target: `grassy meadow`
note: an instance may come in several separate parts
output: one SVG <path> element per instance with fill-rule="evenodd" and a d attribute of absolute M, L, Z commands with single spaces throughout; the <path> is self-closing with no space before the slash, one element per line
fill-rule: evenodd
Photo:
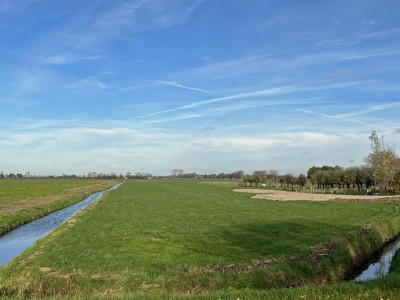
<path fill-rule="evenodd" d="M 145 181 L 128 181 L 116 190 L 109 192 L 100 200 L 57 229 L 0 270 L 0 297 L 126 297 L 142 299 L 283 299 L 348 299 L 352 297 L 359 299 L 377 298 L 382 296 L 394 299 L 400 295 L 397 285 L 400 278 L 400 259 L 397 257 L 391 274 L 382 279 L 364 283 L 341 282 L 370 255 L 383 246 L 384 242 L 398 234 L 400 230 L 400 215 L 397 209 L 398 202 L 373 203 L 289 201 L 285 202 L 252 199 L 250 194 L 236 193 L 232 191 L 237 182 L 218 183 L 183 180 L 149 180 Z"/>
<path fill-rule="evenodd" d="M 104 190 L 115 185 L 118 181 L 112 180 L 60 179 L 30 179 L 16 180 L 2 179 L 0 182 L 0 235 L 25 223 L 45 215 L 51 212 L 65 207 L 82 200 L 87 196 L 98 191 Z"/>

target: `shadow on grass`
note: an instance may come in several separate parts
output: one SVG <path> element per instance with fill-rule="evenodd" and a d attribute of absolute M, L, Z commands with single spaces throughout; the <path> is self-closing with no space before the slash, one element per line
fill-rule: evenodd
<path fill-rule="evenodd" d="M 237 250 L 238 254 L 254 257 L 270 256 L 279 257 L 290 256 L 294 255 L 299 256 L 308 255 L 309 248 L 317 244 L 322 243 L 353 230 L 360 229 L 356 226 L 352 225 L 337 225 L 311 221 L 297 220 L 299 221 L 267 223 L 250 223 L 223 228 L 220 232 L 220 238 L 230 247 Z"/>

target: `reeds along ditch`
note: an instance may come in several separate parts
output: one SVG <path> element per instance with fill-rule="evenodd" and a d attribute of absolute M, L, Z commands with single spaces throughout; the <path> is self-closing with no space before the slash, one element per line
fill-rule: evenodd
<path fill-rule="evenodd" d="M 358 275 L 368 263 L 372 257 L 381 252 L 386 245 L 397 237 L 400 231 L 400 216 L 374 224 L 370 224 L 340 237 L 334 238 L 327 242 L 310 247 L 308 257 L 288 257 L 287 259 L 275 260 L 271 263 L 259 266 L 248 266 L 245 272 L 232 272 L 237 274 L 235 275 L 253 274 L 260 270 L 263 273 L 262 280 L 257 283 L 257 280 L 253 281 L 254 286 L 251 288 L 292 288 L 310 284 L 322 284 L 339 282 L 351 279 Z M 223 270 L 227 273 L 233 273 L 229 270 L 240 270 L 239 266 L 227 266 L 230 267 Z"/>
<path fill-rule="evenodd" d="M 396 238 L 400 231 L 400 217 L 398 216 L 391 219 L 384 220 L 378 223 L 365 226 L 356 231 L 349 232 L 348 235 L 338 238 L 332 240 L 327 243 L 319 245 L 310 249 L 310 263 L 316 272 L 316 278 L 315 279 L 317 283 L 325 283 L 354 278 L 375 254 L 379 253 L 388 243 Z"/>

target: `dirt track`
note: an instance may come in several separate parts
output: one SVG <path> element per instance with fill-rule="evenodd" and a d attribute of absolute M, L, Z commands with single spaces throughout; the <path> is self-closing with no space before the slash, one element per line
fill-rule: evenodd
<path fill-rule="evenodd" d="M 262 189 L 235 189 L 234 192 L 239 192 L 255 194 L 252 198 L 258 199 L 262 199 L 278 201 L 294 201 L 298 200 L 319 201 L 344 200 L 363 200 L 367 201 L 392 198 L 397 196 L 375 196 L 353 195 L 329 194 L 304 193 L 300 192 L 281 191 Z"/>

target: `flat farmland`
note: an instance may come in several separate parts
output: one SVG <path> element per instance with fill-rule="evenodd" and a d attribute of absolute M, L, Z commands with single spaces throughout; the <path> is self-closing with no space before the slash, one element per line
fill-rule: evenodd
<path fill-rule="evenodd" d="M 244 299 L 296 299 L 305 295 L 312 299 L 329 295 L 330 299 L 355 296 L 361 299 L 384 294 L 392 297 L 397 294 L 398 272 L 372 283 L 342 283 L 366 257 L 383 246 L 384 242 L 398 234 L 400 227 L 400 216 L 397 210 L 398 202 L 373 203 L 294 201 L 271 201 L 251 198 L 250 194 L 233 192 L 236 183 L 218 183 L 177 180 L 132 181 L 126 182 L 116 190 L 107 193 L 103 198 L 43 239 L 0 270 L 0 295 L 6 296 L 109 297 L 165 298 Z"/>
<path fill-rule="evenodd" d="M 4 179 L 0 181 L 0 234 L 5 232 L 22 224 L 44 215 L 82 200 L 87 196 L 94 192 L 104 190 L 112 186 L 118 182 L 114 180 L 97 180 L 75 179 L 34 179 L 12 180 Z"/>

